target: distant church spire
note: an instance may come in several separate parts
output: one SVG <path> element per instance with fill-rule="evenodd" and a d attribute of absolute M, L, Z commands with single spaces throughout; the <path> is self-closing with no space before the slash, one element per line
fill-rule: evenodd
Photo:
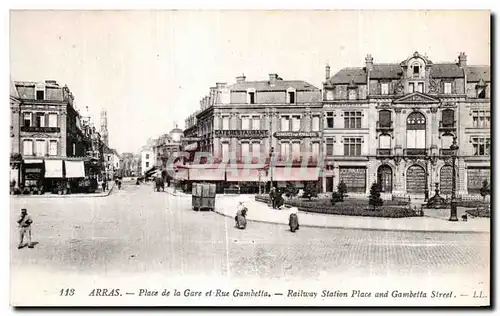
<path fill-rule="evenodd" d="M 108 138 L 107 119 L 107 113 L 105 109 L 101 110 L 101 120 L 100 133 L 104 143 L 108 148 L 109 146 Z"/>

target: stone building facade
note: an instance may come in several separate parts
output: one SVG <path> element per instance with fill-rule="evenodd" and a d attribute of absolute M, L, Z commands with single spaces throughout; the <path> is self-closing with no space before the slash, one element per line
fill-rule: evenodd
<path fill-rule="evenodd" d="M 184 136 L 199 137 L 198 151 L 210 153 L 215 159 L 215 163 L 225 163 L 231 160 L 235 164 L 249 163 L 250 173 L 244 176 L 238 173 L 227 172 L 203 176 L 189 176 L 192 180 L 203 179 L 239 183 L 249 182 L 258 183 L 266 182 L 271 179 L 281 185 L 289 181 L 296 182 L 299 186 L 305 181 L 318 181 L 317 169 L 322 146 L 322 107 L 320 90 L 307 82 L 296 80 L 284 80 L 276 74 L 269 74 L 269 80 L 255 81 L 247 81 L 245 76 L 238 76 L 235 84 L 218 83 L 210 89 L 210 94 L 201 100 L 200 110 L 196 115 L 197 134 L 192 132 L 193 127 L 189 126 Z M 302 166 L 309 170 L 302 174 L 298 171 Z M 292 172 L 284 172 L 285 166 L 289 167 Z M 238 166 L 228 166 L 228 168 L 238 168 Z"/>
<path fill-rule="evenodd" d="M 341 180 L 346 183 L 349 191 L 368 195 L 371 183 L 379 181 L 386 195 L 431 197 L 437 182 L 444 196 L 450 194 L 452 179 L 451 155 L 450 146 L 455 135 L 459 146 L 457 165 L 457 192 L 459 196 L 468 196 L 478 193 L 483 180 L 490 182 L 490 104 L 491 90 L 490 67 L 468 65 L 466 53 L 460 53 L 457 62 L 434 63 L 427 57 L 416 52 L 397 64 L 376 64 L 372 56 L 367 55 L 364 67 L 342 69 L 330 77 L 330 67 L 326 67 L 325 81 L 323 85 L 324 137 L 325 169 L 323 179 L 324 190 L 328 192 L 334 191 Z"/>

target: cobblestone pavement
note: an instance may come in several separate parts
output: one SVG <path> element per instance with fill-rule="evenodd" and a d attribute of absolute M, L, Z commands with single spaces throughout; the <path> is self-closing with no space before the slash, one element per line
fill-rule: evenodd
<path fill-rule="evenodd" d="M 424 233 L 311 228 L 303 227 L 295 234 L 289 232 L 286 226 L 251 222 L 246 230 L 236 230 L 232 219 L 210 212 L 195 212 L 190 209 L 191 199 L 184 197 L 178 197 L 162 192 L 153 192 L 152 186 L 125 185 L 121 190 L 116 190 L 107 198 L 71 199 L 11 199 L 11 267 L 17 271 L 24 269 L 56 269 L 61 272 L 77 271 L 81 274 L 110 272 L 131 273 L 160 273 L 166 276 L 200 274 L 211 276 L 224 276 L 244 278 L 287 279 L 301 278 L 320 279 L 330 275 L 352 275 L 360 278 L 366 275 L 424 275 L 463 274 L 465 278 L 471 271 L 489 273 L 489 234 Z M 34 220 L 32 240 L 38 243 L 34 249 L 17 249 L 17 232 L 15 221 L 21 207 L 26 207 Z"/>

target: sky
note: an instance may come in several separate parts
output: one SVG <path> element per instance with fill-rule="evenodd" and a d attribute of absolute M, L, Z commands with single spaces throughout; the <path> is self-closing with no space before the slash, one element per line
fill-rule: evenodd
<path fill-rule="evenodd" d="M 363 67 L 366 54 L 372 54 L 375 63 L 399 63 L 416 51 L 426 55 L 434 62 L 456 62 L 460 51 L 467 53 L 467 64 L 490 65 L 490 16 L 488 11 L 97 11 L 10 11 L 10 80 L 29 81 L 57 80 L 60 85 L 67 85 L 74 95 L 76 106 L 80 109 L 87 107 L 98 126 L 100 110 L 107 110 L 110 146 L 121 152 L 138 152 L 150 137 L 154 138 L 170 131 L 176 124 L 183 129 L 185 118 L 200 108 L 199 102 L 217 82 L 235 83 L 235 77 L 244 74 L 248 80 L 268 80 L 268 73 L 277 73 L 285 80 L 304 80 L 320 88 L 325 78 L 325 64 L 330 64 L 332 74 L 345 67 Z"/>

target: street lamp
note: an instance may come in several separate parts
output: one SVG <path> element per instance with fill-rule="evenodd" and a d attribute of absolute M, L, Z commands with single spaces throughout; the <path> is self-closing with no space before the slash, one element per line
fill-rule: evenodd
<path fill-rule="evenodd" d="M 457 136 L 453 136 L 453 142 L 450 148 L 452 155 L 452 184 L 451 199 L 450 206 L 451 208 L 449 221 L 458 221 L 457 214 L 456 188 L 456 163 L 455 161 L 457 157 L 457 153 L 459 148 L 457 144 Z"/>
<path fill-rule="evenodd" d="M 269 155 L 269 160 L 270 158 L 269 165 L 269 171 L 270 181 L 270 185 L 269 189 L 271 189 L 273 186 L 273 163 L 274 147 L 271 147 Z"/>

